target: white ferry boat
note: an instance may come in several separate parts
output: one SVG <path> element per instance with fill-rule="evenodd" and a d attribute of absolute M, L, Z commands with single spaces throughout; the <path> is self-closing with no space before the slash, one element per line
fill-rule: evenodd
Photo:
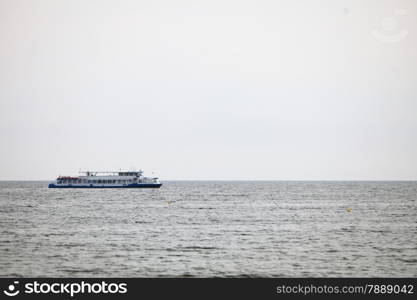
<path fill-rule="evenodd" d="M 48 188 L 160 188 L 162 185 L 157 177 L 143 177 L 143 171 L 128 171 L 108 172 L 88 171 L 80 172 L 81 176 L 76 177 L 64 176 L 59 176 L 54 182 L 49 184 Z"/>

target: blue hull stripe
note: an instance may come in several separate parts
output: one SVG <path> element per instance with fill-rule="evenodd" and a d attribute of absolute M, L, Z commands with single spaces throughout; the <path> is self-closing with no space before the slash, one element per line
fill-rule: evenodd
<path fill-rule="evenodd" d="M 77 185 L 79 186 L 71 185 L 57 185 L 52 183 L 48 185 L 48 188 L 159 188 L 163 185 L 161 183 L 157 184 L 140 184 L 134 183 L 136 184 L 122 185 L 105 185 L 101 186 L 95 185 Z"/>

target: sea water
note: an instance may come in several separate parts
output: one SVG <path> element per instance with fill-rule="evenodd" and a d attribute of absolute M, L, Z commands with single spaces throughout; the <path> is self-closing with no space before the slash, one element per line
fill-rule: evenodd
<path fill-rule="evenodd" d="M 417 182 L 315 182 L 174 181 L 166 183 L 159 189 L 47 189 L 47 182 L 0 182 L 0 277 L 38 276 L 59 277 L 312 277 L 346 277 L 350 276 L 417 277 Z"/>

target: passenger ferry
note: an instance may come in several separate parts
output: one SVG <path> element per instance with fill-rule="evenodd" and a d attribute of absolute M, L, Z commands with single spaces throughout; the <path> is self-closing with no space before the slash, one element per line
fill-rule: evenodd
<path fill-rule="evenodd" d="M 81 176 L 76 177 L 64 176 L 59 176 L 54 182 L 49 184 L 48 188 L 160 188 L 162 185 L 157 177 L 143 177 L 143 171 L 110 172 L 86 171 L 84 172 L 80 172 Z"/>

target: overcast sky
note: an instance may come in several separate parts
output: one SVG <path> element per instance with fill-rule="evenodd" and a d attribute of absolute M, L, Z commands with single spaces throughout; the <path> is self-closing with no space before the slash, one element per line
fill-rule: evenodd
<path fill-rule="evenodd" d="M 59 175 L 76 175 L 79 169 L 112 170 L 138 168 L 167 179 L 381 180 L 417 180 L 417 0 L 403 0 L 326 0 L 251 1 L 233 0 L 120 1 L 0 0 L 0 179 L 52 179 Z"/>

